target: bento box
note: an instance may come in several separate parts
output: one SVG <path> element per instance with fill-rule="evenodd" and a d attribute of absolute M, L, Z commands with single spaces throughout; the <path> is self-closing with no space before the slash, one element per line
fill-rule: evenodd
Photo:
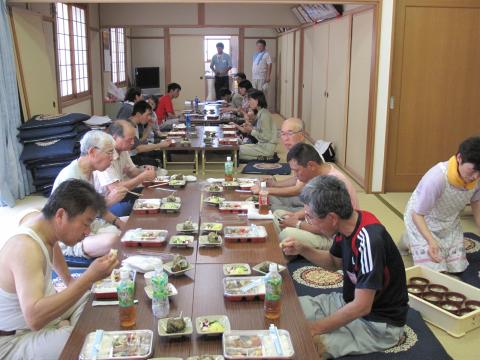
<path fill-rule="evenodd" d="M 258 226 L 254 224 L 248 226 L 226 226 L 224 229 L 224 238 L 226 242 L 262 242 L 266 241 L 267 232 L 264 226 Z"/>
<path fill-rule="evenodd" d="M 168 235 L 168 230 L 153 230 L 137 228 L 126 231 L 121 240 L 122 243 L 127 246 L 137 246 L 141 247 L 156 246 L 160 246 L 164 244 Z"/>
<path fill-rule="evenodd" d="M 424 320 L 444 330 L 451 335 L 458 338 L 464 336 L 467 332 L 480 327 L 480 307 L 476 309 L 472 307 L 469 312 L 459 315 L 454 314 L 430 302 L 416 294 L 409 293 L 409 302 L 410 306 L 421 313 Z M 447 288 L 449 292 L 459 293 L 471 301 L 480 301 L 480 289 L 472 286 L 454 278 L 422 266 L 414 266 L 406 269 L 407 284 L 413 278 L 421 278 L 426 279 L 432 284 L 438 284 Z"/>
<path fill-rule="evenodd" d="M 239 182 L 235 181 L 223 181 L 222 184 L 223 187 L 227 189 L 235 189 L 239 187 Z"/>
<path fill-rule="evenodd" d="M 186 136 L 186 131 L 183 131 L 180 130 L 176 131 L 171 131 L 166 135 L 169 137 L 182 137 Z"/>
<path fill-rule="evenodd" d="M 138 214 L 155 214 L 160 212 L 161 200 L 162 199 L 137 199 L 134 204 L 132 209 L 133 213 Z"/>
<path fill-rule="evenodd" d="M 237 137 L 226 137 L 222 138 L 219 138 L 218 143 L 224 145 L 234 145 L 238 144 L 239 140 Z"/>
<path fill-rule="evenodd" d="M 179 212 L 181 207 L 181 203 L 175 202 L 165 202 L 167 203 L 163 203 L 160 205 L 160 209 L 162 212 L 169 213 L 177 213 Z"/>
<path fill-rule="evenodd" d="M 146 359 L 150 357 L 152 353 L 153 337 L 153 332 L 149 330 L 111 331 L 98 330 L 88 334 L 79 355 L 79 359 L 84 360 L 95 359 L 99 360 L 134 359 Z"/>
<path fill-rule="evenodd" d="M 247 213 L 249 208 L 253 206 L 251 202 L 239 201 L 224 201 L 219 205 L 219 209 L 221 212 L 230 213 Z"/>
<path fill-rule="evenodd" d="M 224 293 L 224 298 L 229 301 L 242 301 L 263 300 L 265 296 L 265 288 L 264 277 L 260 276 L 251 276 L 247 277 L 226 277 L 223 279 Z M 255 286 L 252 287 L 246 290 L 242 288 L 250 284 L 255 281 Z"/>
<path fill-rule="evenodd" d="M 235 137 L 237 133 L 236 131 L 224 130 L 223 132 L 223 136 L 226 138 Z"/>
<path fill-rule="evenodd" d="M 109 277 L 98 281 L 93 284 L 91 289 L 94 299 L 118 299 L 117 291 L 117 287 L 120 281 L 120 269 L 114 269 Z M 136 272 L 131 269 L 130 274 L 131 280 L 135 283 Z"/>
<path fill-rule="evenodd" d="M 177 188 L 182 188 L 186 186 L 186 180 L 182 179 L 183 180 L 170 179 L 169 184 L 170 187 Z"/>
<path fill-rule="evenodd" d="M 234 330 L 223 334 L 223 344 L 224 358 L 229 359 L 292 359 L 294 355 L 294 349 L 289 332 L 280 328 L 277 335 L 267 330 Z"/>

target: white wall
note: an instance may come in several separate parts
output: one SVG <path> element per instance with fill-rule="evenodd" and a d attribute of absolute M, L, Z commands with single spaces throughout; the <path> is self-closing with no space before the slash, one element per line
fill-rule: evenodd
<path fill-rule="evenodd" d="M 299 24 L 291 9 L 292 5 L 264 4 L 249 4 L 248 6 L 244 4 L 205 4 L 205 23 L 209 25 L 227 25 L 231 24 L 238 25 L 267 25 L 290 26 L 295 26 Z"/>
<path fill-rule="evenodd" d="M 164 95 L 165 85 L 165 72 L 164 49 L 164 38 L 153 38 L 149 39 L 145 38 L 138 38 L 132 37 L 131 40 L 132 64 L 131 62 L 132 70 L 132 74 L 136 67 L 160 67 L 160 92 Z M 136 32 L 132 31 L 132 35 Z M 132 75 L 132 80 L 134 79 Z"/>

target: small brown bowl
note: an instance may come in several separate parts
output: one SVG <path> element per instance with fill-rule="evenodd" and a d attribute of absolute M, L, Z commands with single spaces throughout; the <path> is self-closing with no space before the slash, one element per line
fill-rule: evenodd
<path fill-rule="evenodd" d="M 472 300 L 469 300 L 465 301 L 465 308 L 471 311 L 474 311 L 480 309 L 480 301 Z"/>
<path fill-rule="evenodd" d="M 410 294 L 415 295 L 421 297 L 425 289 L 425 286 L 421 285 L 414 285 L 411 284 L 407 285 L 407 290 Z"/>
<path fill-rule="evenodd" d="M 461 317 L 462 316 L 463 316 L 472 312 L 472 311 L 466 308 L 462 308 L 457 312 L 457 316 Z"/>
<path fill-rule="evenodd" d="M 442 285 L 436 284 L 431 284 L 427 285 L 427 291 L 436 293 L 441 295 L 444 296 L 449 290 L 448 288 Z"/>
<path fill-rule="evenodd" d="M 461 309 L 461 305 L 457 303 L 450 301 L 443 301 L 438 304 L 438 306 L 441 308 L 453 314 L 458 315 L 458 313 Z"/>
<path fill-rule="evenodd" d="M 433 304 L 438 306 L 439 303 L 443 301 L 444 297 L 443 294 L 442 294 L 435 292 L 427 291 L 422 294 L 422 298 L 427 301 Z"/>
<path fill-rule="evenodd" d="M 445 295 L 445 297 L 446 301 L 450 301 L 458 304 L 461 306 L 464 302 L 466 300 L 466 296 L 463 295 L 463 294 L 455 292 L 447 292 Z"/>
<path fill-rule="evenodd" d="M 425 286 L 429 284 L 431 282 L 427 279 L 422 277 L 413 277 L 409 279 L 409 284 L 414 285 L 418 285 Z"/>

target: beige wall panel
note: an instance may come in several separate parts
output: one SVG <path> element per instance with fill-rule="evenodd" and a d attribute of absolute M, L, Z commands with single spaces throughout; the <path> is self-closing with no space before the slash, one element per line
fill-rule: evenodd
<path fill-rule="evenodd" d="M 277 78 L 276 80 L 277 62 L 276 39 L 265 39 L 267 45 L 267 49 L 270 54 L 272 58 L 273 65 L 272 66 L 271 81 L 271 85 L 269 91 L 267 102 L 271 111 L 276 110 L 276 89 L 275 89 Z M 252 79 L 252 71 L 253 55 L 256 50 L 256 39 L 244 39 L 244 71 L 248 80 Z"/>
<path fill-rule="evenodd" d="M 336 159 L 342 166 L 345 162 L 346 134 L 347 116 L 348 92 L 349 67 L 350 45 L 350 29 L 351 16 L 346 16 L 330 23 L 328 74 L 328 94 L 326 114 L 325 139 L 335 143 Z"/>
<path fill-rule="evenodd" d="M 311 121 L 310 128 L 310 135 L 316 140 L 321 139 L 330 140 L 325 137 L 326 101 L 324 94 L 327 88 L 328 51 L 329 35 L 329 24 L 327 23 L 314 27 L 313 46 L 313 54 L 311 78 L 312 78 L 311 99 L 311 112 L 310 117 Z"/>
<path fill-rule="evenodd" d="M 166 86 L 165 81 L 164 47 L 164 39 L 131 39 L 132 47 L 132 74 L 136 67 L 160 67 L 160 91 L 163 95 Z"/>
<path fill-rule="evenodd" d="M 312 86 L 313 62 L 314 40 L 315 28 L 312 27 L 305 30 L 304 32 L 303 61 L 303 72 L 302 89 L 299 89 L 303 92 L 302 95 L 302 113 L 301 115 L 302 119 L 305 123 L 306 130 L 311 134 L 312 95 Z"/>
<path fill-rule="evenodd" d="M 373 10 L 353 15 L 352 20 L 352 32 L 351 55 L 348 118 L 347 140 L 346 155 L 346 167 L 355 174 L 359 179 L 363 181 L 365 174 L 368 121 L 368 117 L 370 90 L 370 84 L 372 53 Z"/>
<path fill-rule="evenodd" d="M 239 33 L 238 28 L 220 28 L 207 27 L 203 28 L 170 28 L 170 35 L 238 35 Z"/>
<path fill-rule="evenodd" d="M 53 29 L 47 32 L 44 31 L 44 25 L 40 16 L 30 12 L 21 10 L 14 8 L 12 12 L 16 37 L 15 37 L 18 53 L 17 55 L 21 63 L 23 76 L 25 93 L 29 111 L 25 117 L 30 117 L 36 114 L 51 114 L 58 113 L 56 76 L 52 69 L 52 48 L 51 43 L 49 44 L 48 39 L 52 39 L 52 33 Z"/>
<path fill-rule="evenodd" d="M 29 6 L 29 10 L 35 12 L 39 13 L 46 16 L 52 16 L 52 13 L 51 8 L 52 4 L 50 3 L 30 3 Z M 19 6 L 24 8 L 24 5 L 26 4 L 18 4 Z"/>
<path fill-rule="evenodd" d="M 278 33 L 272 28 L 273 29 L 265 28 L 245 28 L 244 33 L 246 38 L 247 37 L 256 37 L 260 38 L 265 37 L 277 37 Z"/>
<path fill-rule="evenodd" d="M 209 25 L 224 25 L 233 24 L 254 25 L 265 25 L 294 26 L 299 24 L 291 10 L 291 5 L 250 4 L 248 5 L 242 4 L 205 4 L 205 22 Z"/>
<path fill-rule="evenodd" d="M 92 113 L 96 115 L 103 115 L 103 105 L 102 82 L 102 66 L 100 50 L 100 33 L 97 31 L 90 31 L 90 40 L 91 42 L 90 47 L 91 69 L 91 76 L 93 104 L 93 109 Z"/>
<path fill-rule="evenodd" d="M 132 27 L 131 30 L 131 36 L 134 37 L 163 37 L 164 35 L 164 29 L 162 28 L 152 28 L 136 27 Z"/>
<path fill-rule="evenodd" d="M 197 11 L 197 4 L 101 4 L 100 8 L 101 26 L 125 25 L 138 26 L 147 25 L 196 25 L 198 20 Z"/>
<path fill-rule="evenodd" d="M 92 114 L 91 103 L 90 99 L 87 99 L 87 100 L 77 103 L 67 107 L 62 108 L 62 113 L 70 113 L 75 112 L 87 114 L 91 115 Z"/>
<path fill-rule="evenodd" d="M 288 52 L 286 52 L 286 71 L 285 94 L 285 102 L 286 100 L 285 109 L 285 115 L 287 118 L 293 116 L 293 93 L 294 71 L 294 57 L 295 53 L 294 44 L 294 38 L 295 34 L 292 32 L 286 35 L 286 39 L 287 37 Z"/>
<path fill-rule="evenodd" d="M 299 117 L 299 79 L 300 61 L 301 59 L 300 54 L 301 46 L 300 48 L 301 35 L 301 31 L 295 31 L 295 41 L 294 64 L 295 62 L 294 71 L 294 78 L 293 97 L 294 101 L 293 114 L 295 117 Z"/>
<path fill-rule="evenodd" d="M 183 87 L 179 97 L 173 103 L 176 110 L 183 109 L 185 100 L 192 100 L 197 95 L 202 101 L 205 97 L 204 62 L 203 36 L 171 36 L 171 77 L 173 82 L 177 82 Z"/>
<path fill-rule="evenodd" d="M 89 16 L 89 26 L 98 29 L 100 25 L 99 22 L 99 4 L 89 4 L 88 10 Z"/>

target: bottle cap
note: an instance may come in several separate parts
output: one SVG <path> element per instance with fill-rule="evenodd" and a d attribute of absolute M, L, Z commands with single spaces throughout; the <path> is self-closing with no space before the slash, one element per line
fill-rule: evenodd
<path fill-rule="evenodd" d="M 277 264 L 275 263 L 270 263 L 269 266 L 269 272 L 274 272 L 278 271 Z"/>
<path fill-rule="evenodd" d="M 121 280 L 125 280 L 130 278 L 130 272 L 129 270 L 125 268 L 121 268 L 120 271 L 120 278 Z"/>
<path fill-rule="evenodd" d="M 229 156 L 227 156 L 227 161 L 231 161 L 231 157 Z"/>

